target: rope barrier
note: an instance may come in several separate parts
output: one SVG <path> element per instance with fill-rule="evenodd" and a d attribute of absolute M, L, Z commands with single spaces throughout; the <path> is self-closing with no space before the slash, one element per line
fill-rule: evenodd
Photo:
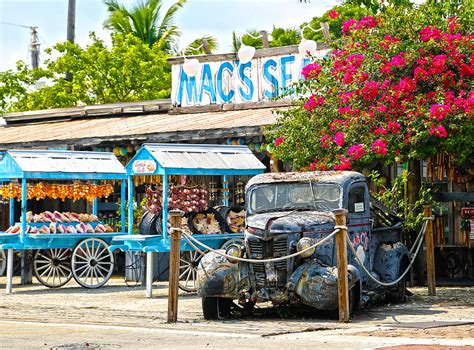
<path fill-rule="evenodd" d="M 404 278 L 411 268 L 416 257 L 423 242 L 423 238 L 419 239 L 421 237 L 423 236 L 426 226 L 426 221 L 425 221 L 415 241 L 416 242 L 419 240 L 419 242 L 413 245 L 412 250 L 416 245 L 416 250 L 414 255 L 407 268 L 399 278 L 394 281 L 390 282 L 383 282 L 375 278 L 367 269 L 363 263 L 358 256 L 356 251 L 352 244 L 349 244 L 351 250 L 356 260 L 363 270 L 368 276 L 370 279 L 380 285 L 387 287 L 392 286 L 400 282 Z M 346 239 L 350 242 L 350 238 L 346 230 Z M 410 250 L 410 255 L 412 251 Z"/>
<path fill-rule="evenodd" d="M 355 258 L 355 259 L 369 278 L 378 284 L 387 287 L 392 286 L 398 283 L 404 278 L 411 268 L 415 259 L 418 254 L 423 242 L 423 237 L 426 228 L 427 220 L 432 220 L 432 217 L 425 217 L 422 227 L 412 247 L 409 252 L 409 254 L 412 258 L 402 275 L 394 281 L 390 282 L 383 282 L 375 278 L 367 269 L 358 256 L 356 251 L 351 242 L 346 226 L 338 225 L 334 226 L 335 230 L 330 234 L 321 240 L 310 246 L 298 252 L 283 257 L 264 259 L 255 259 L 235 257 L 221 252 L 208 246 L 182 230 L 183 229 L 174 228 L 171 230 L 180 231 L 190 246 L 202 254 L 204 253 L 197 245 L 204 249 L 213 252 L 230 260 L 252 263 L 262 263 L 282 261 L 287 260 L 300 255 L 309 250 L 316 248 L 335 236 L 341 229 L 345 231 L 345 237 L 350 244 L 348 244 Z M 415 248 L 415 254 L 412 253 Z"/>
<path fill-rule="evenodd" d="M 190 244 L 192 247 L 191 240 L 196 244 L 207 250 L 211 251 L 228 259 L 244 262 L 255 263 L 262 263 L 282 261 L 287 260 L 300 255 L 307 251 L 315 248 L 321 245 L 330 239 L 334 237 L 335 234 L 339 232 L 339 228 L 336 229 L 330 234 L 321 240 L 310 246 L 298 252 L 285 256 L 276 258 L 262 259 L 254 259 L 235 257 L 218 251 L 206 245 L 187 233 L 182 231 L 183 236 Z"/>

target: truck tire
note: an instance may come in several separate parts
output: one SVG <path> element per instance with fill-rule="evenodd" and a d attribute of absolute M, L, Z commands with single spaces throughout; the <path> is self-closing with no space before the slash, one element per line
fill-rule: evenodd
<path fill-rule="evenodd" d="M 202 307 L 204 318 L 207 320 L 215 320 L 223 318 L 226 318 L 230 316 L 230 311 L 232 303 L 230 299 L 215 297 L 202 297 Z"/>
<path fill-rule="evenodd" d="M 406 275 L 404 278 L 395 285 L 393 289 L 387 291 L 385 295 L 385 300 L 390 303 L 397 304 L 404 303 L 406 300 Z M 399 276 L 403 273 L 408 265 L 404 260 L 400 265 L 399 274 Z"/>

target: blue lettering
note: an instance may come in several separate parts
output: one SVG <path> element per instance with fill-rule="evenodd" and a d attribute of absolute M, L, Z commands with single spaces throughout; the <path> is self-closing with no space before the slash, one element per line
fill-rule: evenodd
<path fill-rule="evenodd" d="M 187 104 L 193 104 L 197 102 L 197 92 L 196 81 L 195 77 L 188 77 L 181 67 L 180 78 L 178 87 L 177 98 L 177 102 L 180 106 L 182 104 L 183 96 L 183 90 L 185 86 L 187 96 Z"/>
<path fill-rule="evenodd" d="M 246 101 L 251 101 L 254 93 L 254 86 L 252 81 L 249 76 L 248 77 L 245 73 L 246 69 L 251 67 L 252 62 L 251 61 L 245 64 L 241 64 L 239 67 L 239 77 L 243 84 L 244 85 L 245 85 L 248 92 L 247 93 L 241 88 L 243 87 L 239 87 L 239 92 L 242 99 Z"/>
<path fill-rule="evenodd" d="M 283 91 L 281 92 L 286 92 L 287 82 L 292 80 L 291 67 L 293 63 L 295 60 L 295 56 L 285 56 L 287 57 L 283 57 L 280 59 L 281 75 L 281 86 Z M 291 64 L 290 65 L 289 73 L 287 73 L 287 64 Z"/>
<path fill-rule="evenodd" d="M 231 75 L 234 69 L 234 66 L 229 62 L 225 62 L 220 65 L 217 75 L 217 92 L 221 100 L 225 103 L 229 103 L 233 99 L 234 95 L 234 90 L 229 87 L 229 91 L 226 95 L 223 89 L 223 84 L 222 80 L 223 74 L 225 70 L 228 70 Z"/>
<path fill-rule="evenodd" d="M 303 78 L 302 72 L 303 68 L 307 66 L 307 65 L 311 63 L 311 60 L 307 57 L 305 57 L 302 61 L 300 73 L 299 78 L 299 80 L 304 80 L 304 76 Z"/>
<path fill-rule="evenodd" d="M 263 75 L 266 81 L 271 84 L 272 88 L 272 91 L 268 91 L 267 89 L 264 90 L 263 95 L 268 99 L 270 99 L 277 96 L 279 87 L 278 86 L 278 81 L 276 77 L 270 73 L 270 68 L 274 68 L 271 70 L 275 71 L 277 66 L 277 62 L 273 59 L 269 59 L 264 63 L 263 68 Z"/>
<path fill-rule="evenodd" d="M 216 103 L 216 94 L 215 92 L 213 83 L 211 70 L 209 64 L 204 64 L 203 67 L 201 78 L 201 89 L 199 98 L 199 102 L 202 102 L 204 93 L 208 94 L 210 98 L 210 103 Z"/>

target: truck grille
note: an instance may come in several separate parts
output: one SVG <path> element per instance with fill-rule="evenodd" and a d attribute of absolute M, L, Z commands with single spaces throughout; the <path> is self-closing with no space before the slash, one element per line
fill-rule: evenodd
<path fill-rule="evenodd" d="M 281 238 L 277 236 L 273 240 L 265 241 L 252 237 L 247 239 L 249 255 L 251 259 L 261 259 L 274 258 L 286 256 L 288 252 L 287 241 L 287 235 Z M 271 263 L 277 276 L 276 284 L 273 282 L 267 281 L 267 275 L 264 263 L 253 263 L 252 265 L 256 281 L 257 288 L 270 287 L 281 287 L 285 286 L 287 277 L 287 260 Z"/>

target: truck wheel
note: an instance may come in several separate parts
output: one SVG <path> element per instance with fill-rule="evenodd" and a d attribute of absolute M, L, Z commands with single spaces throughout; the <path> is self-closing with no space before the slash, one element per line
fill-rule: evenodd
<path fill-rule="evenodd" d="M 385 298 L 387 302 L 397 304 L 402 303 L 406 301 L 406 275 L 401 281 L 395 285 L 393 289 L 389 290 L 387 290 Z M 400 273 L 403 273 L 406 268 L 406 263 L 402 263 L 400 266 Z"/>
<path fill-rule="evenodd" d="M 230 316 L 230 311 L 232 303 L 230 299 L 215 297 L 202 297 L 202 307 L 205 320 L 214 320 L 222 318 L 226 318 Z"/>

